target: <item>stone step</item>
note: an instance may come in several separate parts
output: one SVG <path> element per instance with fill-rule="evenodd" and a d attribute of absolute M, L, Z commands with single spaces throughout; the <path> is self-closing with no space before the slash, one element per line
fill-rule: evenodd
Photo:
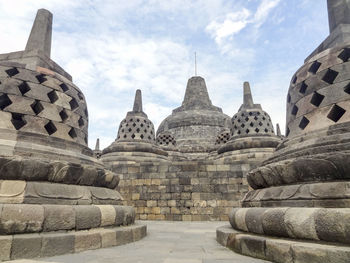
<path fill-rule="evenodd" d="M 333 243 L 328 243 L 319 241 L 311 242 L 283 238 L 275 238 L 267 236 L 256 235 L 235 230 L 229 225 L 221 227 L 217 228 L 216 233 L 217 241 L 222 245 L 231 249 L 235 252 L 245 255 L 257 258 L 280 263 L 292 263 L 296 262 L 301 263 L 318 263 L 322 262 L 333 263 L 346 263 L 350 262 L 350 246 L 340 246 Z"/>

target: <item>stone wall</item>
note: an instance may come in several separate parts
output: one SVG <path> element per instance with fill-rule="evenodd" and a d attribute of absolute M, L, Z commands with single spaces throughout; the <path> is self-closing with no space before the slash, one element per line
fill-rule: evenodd
<path fill-rule="evenodd" d="M 253 168 L 272 151 L 270 149 L 265 152 L 253 152 L 248 149 L 237 151 L 238 154 L 216 160 L 165 162 L 148 162 L 129 164 L 121 163 L 112 165 L 111 169 L 119 175 L 121 180 L 117 189 L 125 199 L 119 204 L 135 206 L 136 212 L 136 219 L 149 220 L 199 221 L 220 220 L 228 220 L 228 213 L 235 207 L 241 206 L 239 201 L 248 190 L 248 185 L 244 174 Z"/>

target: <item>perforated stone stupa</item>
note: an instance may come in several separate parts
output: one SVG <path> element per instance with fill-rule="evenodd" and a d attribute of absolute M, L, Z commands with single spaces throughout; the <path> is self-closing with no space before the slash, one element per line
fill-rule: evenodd
<path fill-rule="evenodd" d="M 292 77 L 287 97 L 287 119 L 286 138 L 277 148 L 276 152 L 258 167 L 247 174 L 247 180 L 253 189 L 246 194 L 242 201 L 243 208 L 234 208 L 230 215 L 231 228 L 222 228 L 218 230 L 218 240 L 237 252 L 252 256 L 277 262 L 349 262 L 350 222 L 349 178 L 350 172 L 350 94 L 349 90 L 350 80 L 350 41 L 348 37 L 350 0 L 328 0 L 330 35 L 305 61 L 304 65 Z"/>
<path fill-rule="evenodd" d="M 93 152 L 87 147 L 88 129 L 88 112 L 84 96 L 80 89 L 72 83 L 71 76 L 50 59 L 52 24 L 52 14 L 47 10 L 39 9 L 31 33 L 24 51 L 10 53 L 0 55 L 0 227 L 0 260 L 51 256 L 59 254 L 79 252 L 84 250 L 123 244 L 142 238 L 146 233 L 143 225 L 131 226 L 135 219 L 135 210 L 131 207 L 116 205 L 123 197 L 115 190 L 119 182 L 119 176 L 104 168 L 104 164 L 93 157 Z M 123 230 L 119 225 L 131 225 Z"/>
<path fill-rule="evenodd" d="M 167 127 L 166 131 L 171 133 L 175 138 L 177 145 L 177 149 L 182 152 L 193 153 L 204 153 L 210 151 L 215 145 L 217 134 L 225 127 L 229 120 L 229 116 L 223 114 L 221 108 L 214 106 L 210 100 L 205 81 L 202 77 L 196 76 L 189 79 L 187 85 L 184 99 L 181 106 L 173 110 L 173 113 L 164 120 L 160 125 L 157 131 L 157 135 L 161 135 L 165 131 L 165 127 Z"/>

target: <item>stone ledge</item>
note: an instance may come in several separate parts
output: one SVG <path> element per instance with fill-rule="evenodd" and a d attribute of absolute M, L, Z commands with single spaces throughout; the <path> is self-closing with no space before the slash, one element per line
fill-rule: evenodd
<path fill-rule="evenodd" d="M 290 239 L 281 239 L 258 235 L 250 234 L 234 230 L 231 226 L 227 225 L 222 227 L 217 228 L 216 234 L 218 242 L 222 245 L 229 248 L 238 253 L 262 259 L 280 263 L 291 263 L 295 262 L 302 263 L 317 263 L 321 262 L 336 263 L 347 263 L 350 259 L 350 246 L 337 246 L 331 243 L 320 242 L 316 243 L 298 241 Z"/>
<path fill-rule="evenodd" d="M 77 231 L 59 232 L 41 233 L 0 236 L 0 261 L 24 258 L 30 258 L 54 256 L 69 253 L 75 253 L 87 250 L 95 249 L 103 247 L 108 247 L 121 245 L 137 241 L 145 237 L 147 233 L 147 229 L 146 225 L 137 223 L 135 225 L 110 228 L 97 228 L 89 230 Z"/>
<path fill-rule="evenodd" d="M 72 230 L 77 230 L 92 229 L 105 226 L 112 227 L 124 225 L 124 226 L 133 224 L 135 220 L 135 211 L 133 207 L 128 206 L 106 205 L 42 205 L 20 204 L 0 204 L 0 236 L 5 235 L 46 232 L 49 233 L 53 231 Z"/>
<path fill-rule="evenodd" d="M 279 208 L 234 208 L 229 215 L 231 226 L 235 229 L 256 234 L 262 234 L 271 236 L 291 238 L 305 240 L 313 240 L 317 242 L 321 240 L 328 242 L 337 242 L 341 244 L 350 244 L 350 208 L 317 208 L 297 207 L 293 208 L 283 207 Z"/>

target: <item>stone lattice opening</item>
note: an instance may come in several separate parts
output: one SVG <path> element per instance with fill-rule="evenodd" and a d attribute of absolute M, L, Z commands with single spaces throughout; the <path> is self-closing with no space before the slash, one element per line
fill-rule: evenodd
<path fill-rule="evenodd" d="M 335 80 L 339 73 L 338 72 L 331 69 L 328 69 L 324 76 L 323 76 L 322 80 L 328 83 L 329 84 L 333 84 L 334 80 Z"/>
<path fill-rule="evenodd" d="M 52 91 L 47 94 L 47 95 L 51 102 L 52 103 L 56 102 L 58 100 L 58 96 L 56 92 L 54 91 Z"/>
<path fill-rule="evenodd" d="M 305 93 L 307 89 L 308 85 L 303 81 L 299 90 L 300 93 L 305 94 Z"/>
<path fill-rule="evenodd" d="M 287 102 L 290 103 L 291 99 L 291 97 L 289 93 L 287 96 Z"/>
<path fill-rule="evenodd" d="M 6 108 L 8 106 L 12 104 L 12 102 L 9 97 L 5 94 L 4 94 L 0 96 L 0 109 L 2 110 Z"/>
<path fill-rule="evenodd" d="M 310 122 L 306 117 L 303 117 L 299 124 L 299 128 L 301 128 L 303 130 L 307 127 Z"/>
<path fill-rule="evenodd" d="M 84 121 L 82 117 L 80 117 L 78 121 L 78 123 L 79 127 L 85 126 L 84 125 Z"/>
<path fill-rule="evenodd" d="M 44 74 L 39 74 L 41 75 L 37 75 L 36 77 L 40 84 L 41 84 L 46 81 L 47 81 L 47 80 Z"/>
<path fill-rule="evenodd" d="M 64 121 L 68 119 L 68 116 L 65 110 L 63 109 L 59 114 L 63 122 Z"/>
<path fill-rule="evenodd" d="M 321 65 L 322 64 L 317 61 L 316 61 L 314 62 L 313 62 L 308 71 L 313 74 L 316 74 Z"/>
<path fill-rule="evenodd" d="M 345 93 L 350 94 L 350 83 L 348 83 L 344 88 L 344 92 L 347 92 Z"/>
<path fill-rule="evenodd" d="M 64 83 L 60 84 L 60 86 L 63 92 L 65 92 L 69 90 L 68 86 Z"/>
<path fill-rule="evenodd" d="M 78 97 L 80 100 L 84 100 L 84 98 L 82 94 L 83 93 L 78 92 Z"/>
<path fill-rule="evenodd" d="M 292 80 L 292 84 L 295 84 L 297 80 L 297 76 L 293 76 Z"/>
<path fill-rule="evenodd" d="M 323 101 L 325 96 L 322 95 L 317 92 L 314 92 L 314 93 L 311 99 L 310 103 L 317 107 L 319 107 L 319 106 L 322 102 Z"/>
<path fill-rule="evenodd" d="M 341 107 L 335 104 L 332 108 L 327 116 L 327 118 L 328 118 L 335 122 L 338 122 L 341 117 L 345 114 L 346 110 L 345 110 Z"/>
<path fill-rule="evenodd" d="M 51 135 L 57 131 L 57 129 L 55 125 L 54 125 L 52 121 L 49 121 L 44 127 L 49 135 Z"/>
<path fill-rule="evenodd" d="M 11 121 L 16 130 L 20 130 L 21 128 L 27 124 L 27 123 L 24 119 L 24 115 L 22 114 L 15 113 L 11 113 L 12 116 Z"/>
<path fill-rule="evenodd" d="M 35 114 L 37 115 L 44 110 L 44 108 L 42 104 L 41 105 L 40 101 L 35 101 L 31 106 L 32 109 Z"/>
<path fill-rule="evenodd" d="M 9 77 L 12 77 L 18 74 L 19 72 L 17 68 L 10 68 L 12 69 L 5 70 L 5 71 Z"/>
<path fill-rule="evenodd" d="M 28 84 L 24 81 L 25 82 L 23 82 L 18 86 L 19 90 L 21 93 L 23 95 L 30 91 L 31 90 Z"/>
<path fill-rule="evenodd" d="M 350 56 L 350 49 L 348 48 L 343 49 L 342 51 L 338 56 L 338 58 L 342 59 L 343 62 L 347 62 L 349 60 Z"/>
<path fill-rule="evenodd" d="M 76 98 L 72 98 L 70 102 L 69 103 L 71 107 L 71 110 L 73 110 L 79 107 L 79 105 L 75 99 Z"/>
<path fill-rule="evenodd" d="M 290 130 L 287 126 L 286 132 L 286 136 L 288 136 L 290 132 Z"/>
<path fill-rule="evenodd" d="M 77 136 L 76 132 L 74 128 L 71 128 L 69 132 L 68 131 L 69 136 L 73 139 L 75 139 Z"/>

